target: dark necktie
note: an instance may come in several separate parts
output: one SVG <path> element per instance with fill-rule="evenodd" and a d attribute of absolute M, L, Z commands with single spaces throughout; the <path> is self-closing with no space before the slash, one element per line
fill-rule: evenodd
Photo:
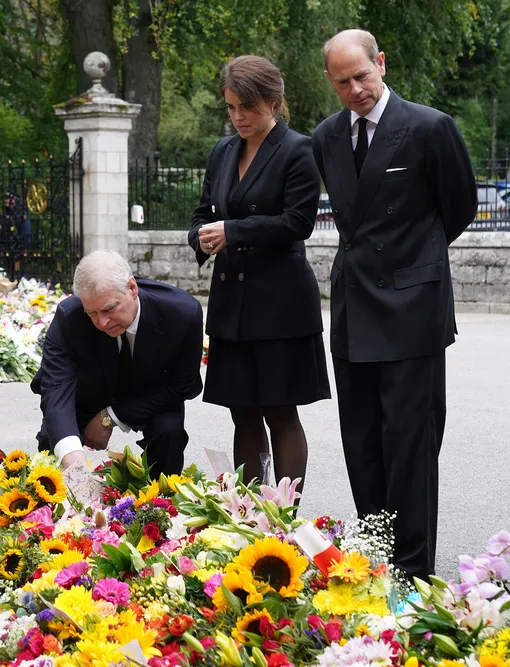
<path fill-rule="evenodd" d="M 354 156 L 357 173 L 359 177 L 368 149 L 368 139 L 366 126 L 367 124 L 367 119 L 360 117 L 358 120 L 358 135 L 356 147 L 354 151 Z"/>
<path fill-rule="evenodd" d="M 122 333 L 121 338 L 122 344 L 119 353 L 118 382 L 118 392 L 123 394 L 128 387 L 129 387 L 131 379 L 131 375 L 132 357 L 129 342 L 126 333 Z"/>

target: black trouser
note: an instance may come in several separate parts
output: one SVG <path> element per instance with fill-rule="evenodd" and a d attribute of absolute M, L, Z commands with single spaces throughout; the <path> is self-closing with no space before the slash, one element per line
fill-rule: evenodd
<path fill-rule="evenodd" d="M 146 425 L 134 427 L 134 431 L 142 431 L 144 437 L 136 442 L 147 451 L 147 463 L 152 466 L 150 473 L 151 479 L 158 479 L 161 472 L 168 474 L 181 474 L 184 462 L 184 450 L 188 442 L 188 435 L 184 428 L 184 403 L 175 406 L 173 410 L 155 415 Z M 77 415 L 78 426 L 81 434 L 88 423 L 98 411 L 91 413 L 78 410 Z M 44 423 L 37 437 L 39 451 L 52 450 L 45 432 Z"/>
<path fill-rule="evenodd" d="M 395 564 L 410 575 L 423 577 L 434 572 L 437 528 L 438 488 L 438 458 L 444 431 L 446 413 L 445 396 L 445 351 L 437 355 L 392 362 L 352 363 L 333 356 L 343 447 L 352 491 L 359 517 L 384 510 L 397 512 L 395 523 Z"/>

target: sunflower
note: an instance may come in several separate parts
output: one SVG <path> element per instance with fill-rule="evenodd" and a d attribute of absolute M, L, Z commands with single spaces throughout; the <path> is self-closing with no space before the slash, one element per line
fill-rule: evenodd
<path fill-rule="evenodd" d="M 28 463 L 28 458 L 26 454 L 23 450 L 14 450 L 8 454 L 5 458 L 4 463 L 5 467 L 11 472 L 16 472 L 24 468 Z"/>
<path fill-rule="evenodd" d="M 46 466 L 40 465 L 32 470 L 26 481 L 27 484 L 32 484 L 39 498 L 47 503 L 58 503 L 63 501 L 66 497 L 66 489 L 62 472 L 50 466 Z"/>
<path fill-rule="evenodd" d="M 43 572 L 48 572 L 52 570 L 61 570 L 74 563 L 83 561 L 83 555 L 81 552 L 70 549 L 61 553 L 40 564 L 40 567 Z"/>
<path fill-rule="evenodd" d="M 12 519 L 4 515 L 0 514 L 0 529 L 5 528 L 6 528 L 11 524 L 12 520 Z"/>
<path fill-rule="evenodd" d="M 258 591 L 250 571 L 246 570 L 240 570 L 239 572 L 231 571 L 226 574 L 222 580 L 222 584 L 230 591 L 241 600 L 243 605 L 261 601 L 263 598 L 262 594 Z M 218 586 L 212 600 L 218 612 L 223 612 L 228 608 L 228 603 L 223 591 L 222 586 Z"/>
<path fill-rule="evenodd" d="M 17 548 L 8 548 L 2 555 L 0 558 L 0 577 L 9 580 L 15 580 L 19 578 L 25 569 L 26 561 L 23 552 Z"/>
<path fill-rule="evenodd" d="M 257 539 L 253 544 L 241 550 L 237 557 L 227 567 L 227 571 L 238 570 L 242 568 L 249 570 L 255 581 L 268 583 L 268 590 L 277 592 L 284 597 L 295 597 L 303 587 L 303 583 L 300 578 L 308 567 L 308 559 L 301 555 L 295 547 L 286 542 L 282 542 L 276 537 L 267 537 L 262 540 Z"/>
<path fill-rule="evenodd" d="M 270 623 L 274 623 L 274 622 L 269 612 L 265 609 L 250 611 L 237 621 L 236 626 L 232 631 L 232 637 L 237 640 L 244 643 L 250 640 L 245 636 L 244 632 L 247 632 L 255 634 L 260 634 L 259 627 L 261 617 L 262 618 L 267 618 Z"/>
<path fill-rule="evenodd" d="M 10 477 L 4 476 L 3 479 L 0 479 L 0 488 L 7 490 L 11 489 L 19 485 L 20 481 L 20 477 L 18 476 L 14 477 Z"/>
<path fill-rule="evenodd" d="M 0 497 L 0 511 L 9 517 L 20 518 L 30 514 L 37 506 L 37 501 L 28 493 L 19 489 L 13 489 Z"/>
<path fill-rule="evenodd" d="M 51 539 L 45 539 L 40 541 L 39 545 L 41 549 L 44 553 L 49 555 L 54 556 L 58 555 L 70 550 L 69 546 L 64 540 L 56 538 Z"/>
<path fill-rule="evenodd" d="M 339 562 L 333 562 L 328 571 L 329 577 L 337 577 L 346 582 L 356 584 L 366 580 L 370 573 L 370 563 L 369 559 L 358 552 L 353 552 L 349 553 L 344 553 Z"/>

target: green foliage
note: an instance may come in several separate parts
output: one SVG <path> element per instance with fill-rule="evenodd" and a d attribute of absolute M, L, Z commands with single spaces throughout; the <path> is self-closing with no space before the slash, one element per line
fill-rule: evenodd
<path fill-rule="evenodd" d="M 476 163 L 487 158 L 487 152 L 491 137 L 491 127 L 488 120 L 487 105 L 484 105 L 477 97 L 469 100 L 464 101 L 463 109 L 455 119 L 459 126 L 468 147 L 472 161 Z"/>

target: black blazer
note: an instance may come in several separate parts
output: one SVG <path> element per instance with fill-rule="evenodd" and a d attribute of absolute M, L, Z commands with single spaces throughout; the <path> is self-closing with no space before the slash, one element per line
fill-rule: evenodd
<path fill-rule="evenodd" d="M 389 100 L 375 131 L 358 182 L 355 169 L 350 130 L 350 111 L 346 109 L 328 118 L 317 127 L 312 138 L 314 155 L 331 200 L 340 240 L 339 247 L 331 272 L 331 350 L 334 355 L 352 361 L 391 361 L 438 353 L 454 341 L 455 326 L 452 287 L 447 247 L 474 219 L 477 207 L 475 179 L 465 144 L 453 119 L 435 109 L 407 102 L 391 91 Z"/>
<path fill-rule="evenodd" d="M 42 430 L 48 437 L 52 447 L 65 436 L 79 435 L 85 425 L 78 423 L 77 414 L 93 416 L 110 404 L 121 422 L 138 430 L 157 414 L 175 409 L 186 400 L 196 397 L 202 390 L 200 371 L 203 337 L 203 318 L 200 303 L 185 292 L 173 286 L 146 279 L 138 279 L 141 312 L 133 355 L 133 391 L 121 400 L 115 400 L 119 357 L 117 340 L 98 330 L 84 311 L 80 299 L 74 295 L 65 299 L 58 307 L 45 339 L 41 366 L 31 385 L 32 391 L 41 395 L 41 407 L 44 417 Z"/>
<path fill-rule="evenodd" d="M 208 258 L 200 249 L 198 229 L 205 223 L 224 220 L 227 246 L 216 256 L 210 291 L 206 330 L 210 336 L 232 341 L 274 339 L 306 336 L 322 332 L 320 295 L 316 278 L 306 258 L 304 240 L 313 232 L 320 189 L 320 177 L 312 155 L 310 139 L 291 130 L 282 122 L 278 122 L 266 138 L 229 201 L 230 194 L 243 142 L 238 135 L 221 139 L 210 154 L 200 203 L 194 213 L 188 241 L 195 251 L 198 263 L 202 265 Z"/>

